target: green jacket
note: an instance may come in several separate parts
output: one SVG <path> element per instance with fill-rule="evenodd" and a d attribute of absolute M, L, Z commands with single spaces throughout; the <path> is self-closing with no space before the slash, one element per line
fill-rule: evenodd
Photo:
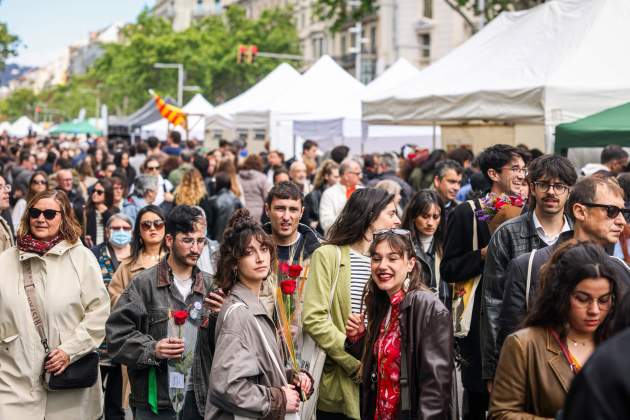
<path fill-rule="evenodd" d="M 346 322 L 351 312 L 350 283 L 351 276 L 349 250 L 348 246 L 341 247 L 341 265 L 338 260 L 337 247 L 333 245 L 324 245 L 317 249 L 311 257 L 310 269 L 304 292 L 303 323 L 304 331 L 310 335 L 325 352 L 327 356 L 319 389 L 318 409 L 333 413 L 341 413 L 350 418 L 359 419 L 359 386 L 353 379 L 358 379 L 360 361 L 345 351 L 344 346 L 346 337 L 345 328 Z M 330 292 L 337 273 L 339 269 L 339 277 L 331 306 L 331 319 L 328 321 Z"/>

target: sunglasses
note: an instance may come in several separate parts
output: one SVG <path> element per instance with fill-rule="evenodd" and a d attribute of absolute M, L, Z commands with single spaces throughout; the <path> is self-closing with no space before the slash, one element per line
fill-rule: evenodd
<path fill-rule="evenodd" d="M 99 190 L 95 189 L 94 188 L 93 193 L 95 193 L 100 196 L 101 195 L 102 195 L 106 192 L 103 190 Z"/>
<path fill-rule="evenodd" d="M 154 229 L 159 230 L 164 227 L 164 221 L 160 220 L 155 220 L 151 221 L 142 221 L 140 224 L 143 229 L 143 230 L 148 231 L 152 229 L 150 228 L 156 228 Z"/>
<path fill-rule="evenodd" d="M 147 170 L 151 171 L 152 170 L 159 170 L 160 168 L 160 166 L 147 166 Z"/>
<path fill-rule="evenodd" d="M 43 180 L 35 180 L 31 182 L 33 183 L 31 184 L 40 185 L 47 185 L 47 181 Z"/>
<path fill-rule="evenodd" d="M 388 229 L 383 229 L 375 231 L 373 235 L 376 236 L 387 234 L 392 234 L 404 236 L 410 236 L 410 231 L 405 229 L 397 228 L 392 228 Z"/>
<path fill-rule="evenodd" d="M 630 209 L 621 208 L 613 205 L 609 205 L 593 203 L 579 203 L 585 206 L 591 208 L 602 208 L 606 210 L 607 217 L 611 219 L 615 219 L 621 212 L 626 220 L 626 221 L 630 220 Z"/>
<path fill-rule="evenodd" d="M 32 207 L 28 209 L 29 213 L 29 216 L 33 219 L 38 219 L 42 213 L 44 215 L 45 219 L 49 220 L 53 220 L 56 216 L 57 213 L 61 213 L 61 211 L 59 211 L 51 209 L 42 210 Z"/>

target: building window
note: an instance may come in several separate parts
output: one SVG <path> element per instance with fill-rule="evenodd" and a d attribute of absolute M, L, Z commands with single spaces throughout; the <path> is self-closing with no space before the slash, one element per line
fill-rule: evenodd
<path fill-rule="evenodd" d="M 376 26 L 372 26 L 370 30 L 370 49 L 369 53 L 374 54 L 376 54 L 377 48 L 377 42 L 376 37 L 377 39 L 376 32 Z"/>
<path fill-rule="evenodd" d="M 318 58 L 325 54 L 326 54 L 326 45 L 325 40 L 323 36 L 319 36 L 312 39 L 312 45 L 314 58 Z"/>
<path fill-rule="evenodd" d="M 215 7 L 215 14 L 221 14 L 222 9 L 221 0 L 215 0 L 214 9 Z"/>
<path fill-rule="evenodd" d="M 432 19 L 433 17 L 433 0 L 424 0 L 423 5 L 424 3 L 423 11 L 423 15 L 424 17 Z"/>
<path fill-rule="evenodd" d="M 197 0 L 197 7 L 200 8 L 203 6 L 203 2 L 205 1 L 202 0 Z"/>
<path fill-rule="evenodd" d="M 421 34 L 420 37 L 420 42 L 421 58 L 426 59 L 430 59 L 431 55 L 431 38 L 430 34 Z"/>
<path fill-rule="evenodd" d="M 340 40 L 341 54 L 344 55 L 348 54 L 347 53 L 347 39 L 345 34 L 342 34 Z"/>

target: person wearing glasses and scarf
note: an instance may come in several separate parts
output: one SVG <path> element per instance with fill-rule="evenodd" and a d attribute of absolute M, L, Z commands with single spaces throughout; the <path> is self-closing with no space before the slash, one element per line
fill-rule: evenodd
<path fill-rule="evenodd" d="M 361 359 L 361 420 L 381 420 L 404 419 L 445 420 L 450 418 L 451 385 L 453 366 L 453 342 L 452 321 L 449 311 L 434 293 L 424 284 L 409 231 L 400 229 L 376 231 L 370 248 L 371 264 L 371 274 L 365 297 L 367 327 L 362 313 L 350 315 L 346 327 L 346 346 L 352 354 Z"/>
<path fill-rule="evenodd" d="M 99 420 L 103 413 L 102 386 L 98 378 L 93 385 L 83 388 L 49 391 L 44 387 L 42 376 L 45 372 L 54 375 L 62 374 L 70 365 L 97 348 L 105 336 L 105 325 L 110 307 L 107 293 L 96 258 L 79 240 L 81 229 L 66 193 L 58 190 L 49 190 L 36 194 L 28 203 L 17 233 L 17 246 L 0 254 L 0 265 L 3 275 L 0 284 L 0 419 Z M 33 284 L 33 300 L 42 321 L 43 332 L 48 342 L 48 352 L 40 337 L 30 307 L 25 286 L 30 278 Z"/>
<path fill-rule="evenodd" d="M 507 420 L 529 418 L 555 418 L 559 410 L 563 408 L 565 399 L 572 381 L 598 345 L 607 338 L 615 306 L 615 297 L 619 297 L 616 270 L 611 260 L 602 247 L 592 242 L 580 242 L 572 240 L 559 247 L 542 270 L 541 279 L 544 285 L 524 323 L 525 328 L 507 337 L 503 346 L 497 367 L 488 418 L 494 420 Z"/>

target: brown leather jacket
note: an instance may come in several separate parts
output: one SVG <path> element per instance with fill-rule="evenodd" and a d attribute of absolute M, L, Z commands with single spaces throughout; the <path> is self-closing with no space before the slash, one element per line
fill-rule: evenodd
<path fill-rule="evenodd" d="M 409 381 L 409 411 L 400 413 L 400 418 L 429 420 L 448 419 L 450 415 L 451 387 L 453 367 L 453 342 L 452 319 L 449 311 L 431 291 L 415 290 L 408 293 L 401 304 L 399 316 L 402 342 L 406 352 L 407 362 L 407 377 Z M 377 367 L 371 351 L 366 366 L 362 368 L 361 389 L 361 419 L 370 420 L 374 419 L 376 395 L 376 384 L 372 379 Z M 353 345 L 346 339 L 347 350 L 360 360 L 363 351 L 364 339 Z"/>
<path fill-rule="evenodd" d="M 562 409 L 569 388 L 574 376 L 557 343 L 544 327 L 531 327 L 520 330 L 509 336 L 504 342 L 496 372 L 490 403 L 489 419 L 514 420 L 531 420 L 547 418 L 555 418 L 558 410 Z"/>

